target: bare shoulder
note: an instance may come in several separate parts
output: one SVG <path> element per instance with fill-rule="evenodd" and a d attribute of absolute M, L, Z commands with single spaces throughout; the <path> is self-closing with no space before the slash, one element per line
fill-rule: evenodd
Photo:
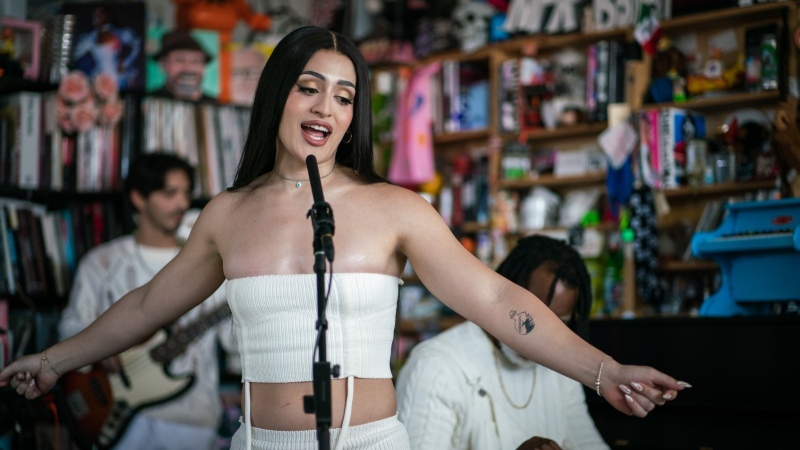
<path fill-rule="evenodd" d="M 421 237 L 420 231 L 424 229 L 426 233 L 449 232 L 437 210 L 424 198 L 417 193 L 406 188 L 386 183 L 377 183 L 363 186 L 365 192 L 363 204 L 370 213 L 360 212 L 360 217 L 365 217 L 369 214 L 370 219 L 384 227 L 386 231 L 391 230 L 398 240 L 402 248 L 406 246 L 405 241 L 410 237 Z"/>
<path fill-rule="evenodd" d="M 417 193 L 406 188 L 388 183 L 378 183 L 374 184 L 366 185 L 363 188 L 366 193 L 368 200 L 384 210 L 388 213 L 405 214 L 412 212 L 435 211 L 430 203 Z"/>
<path fill-rule="evenodd" d="M 212 230 L 220 230 L 230 225 L 231 219 L 243 201 L 247 194 L 241 191 L 223 191 L 211 199 L 203 208 L 199 216 L 192 229 L 193 235 L 195 230 L 202 230 L 203 234 L 211 237 L 215 234 Z"/>

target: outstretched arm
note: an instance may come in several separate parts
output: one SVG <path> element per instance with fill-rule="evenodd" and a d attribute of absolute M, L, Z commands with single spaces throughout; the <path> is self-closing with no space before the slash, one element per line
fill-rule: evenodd
<path fill-rule="evenodd" d="M 60 375 L 119 353 L 132 346 L 143 341 L 164 325 L 175 320 L 212 294 L 224 279 L 221 259 L 214 244 L 210 231 L 201 214 L 186 244 L 180 253 L 148 283 L 124 296 L 82 332 L 51 347 L 41 354 L 29 355 L 14 362 L 0 372 L 0 387 L 9 384 L 20 394 L 30 398 L 35 398 L 51 389 Z"/>
<path fill-rule="evenodd" d="M 412 192 L 400 200 L 409 207 L 397 217 L 400 251 L 408 257 L 414 270 L 433 295 L 467 319 L 472 321 L 524 356 L 596 390 L 620 412 L 643 417 L 656 406 L 674 398 L 685 387 L 673 378 L 650 367 L 621 365 L 577 336 L 542 302 L 526 290 L 496 273 L 464 249 L 431 206 Z"/>

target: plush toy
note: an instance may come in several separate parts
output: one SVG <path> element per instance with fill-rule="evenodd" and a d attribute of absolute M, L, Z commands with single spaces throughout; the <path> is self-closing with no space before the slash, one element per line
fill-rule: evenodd
<path fill-rule="evenodd" d="M 231 42 L 232 34 L 239 20 L 243 20 L 250 28 L 256 31 L 267 31 L 272 23 L 268 15 L 253 12 L 249 6 L 246 0 L 172 0 L 176 7 L 176 27 L 180 29 L 203 29 L 215 31 L 219 33 L 221 48 L 219 61 L 220 65 L 221 80 L 219 100 L 224 103 L 231 100 L 230 80 L 231 76 Z"/>

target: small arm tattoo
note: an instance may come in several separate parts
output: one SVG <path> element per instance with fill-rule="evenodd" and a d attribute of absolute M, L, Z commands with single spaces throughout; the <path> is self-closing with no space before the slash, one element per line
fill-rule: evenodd
<path fill-rule="evenodd" d="M 530 333 L 535 326 L 533 319 L 531 315 L 524 311 L 519 313 L 515 310 L 511 310 L 509 315 L 510 319 L 515 321 L 514 325 L 517 332 L 522 335 L 526 335 Z"/>

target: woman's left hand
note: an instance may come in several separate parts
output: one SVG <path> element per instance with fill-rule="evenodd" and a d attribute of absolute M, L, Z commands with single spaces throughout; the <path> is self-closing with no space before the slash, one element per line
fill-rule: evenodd
<path fill-rule="evenodd" d="M 645 366 L 622 365 L 607 356 L 600 378 L 600 392 L 607 401 L 618 410 L 626 414 L 643 418 L 657 406 L 661 406 L 677 397 L 678 392 L 691 387 L 687 382 L 679 381 L 653 368 Z"/>

